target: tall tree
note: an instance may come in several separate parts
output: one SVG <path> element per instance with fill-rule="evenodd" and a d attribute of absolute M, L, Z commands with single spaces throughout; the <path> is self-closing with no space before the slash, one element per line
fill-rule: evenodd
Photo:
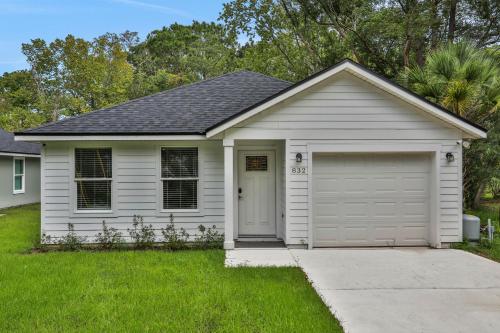
<path fill-rule="evenodd" d="M 43 40 L 37 39 L 22 45 L 22 49 L 27 58 L 31 72 L 35 81 L 39 98 L 39 107 L 46 113 L 48 118 L 54 121 L 59 119 L 61 115 L 74 115 L 109 106 L 123 101 L 127 99 L 128 88 L 132 80 L 133 71 L 132 67 L 127 61 L 127 55 L 118 35 L 108 34 L 89 41 L 69 35 L 64 40 L 58 39 L 48 44 Z"/>
<path fill-rule="evenodd" d="M 389 77 L 395 77 L 403 67 L 408 67 L 416 63 L 423 66 L 428 51 L 449 40 L 456 40 L 467 38 L 478 41 L 478 47 L 484 47 L 498 43 L 500 34 L 499 2 L 495 0 L 339 0 L 233 0 L 225 4 L 221 17 L 229 28 L 238 33 L 248 35 L 251 41 L 261 40 L 276 48 L 289 63 L 291 71 L 299 77 L 303 77 L 306 70 L 309 74 L 319 68 L 323 68 L 347 56 Z"/>
<path fill-rule="evenodd" d="M 500 52 L 496 50 L 489 51 L 478 49 L 476 45 L 465 42 L 454 44 L 449 44 L 429 54 L 424 67 L 415 67 L 407 71 L 403 79 L 410 88 L 429 99 L 444 106 L 457 114 L 489 128 L 487 140 L 476 140 L 472 143 L 471 148 L 464 151 L 464 197 L 466 206 L 477 206 L 482 193 L 487 183 L 497 174 L 500 167 L 500 61 Z"/>
<path fill-rule="evenodd" d="M 129 58 L 130 62 L 134 65 L 136 74 L 131 94 L 134 97 L 166 89 L 184 83 L 205 79 L 225 73 L 234 69 L 237 46 L 236 35 L 231 33 L 220 24 L 195 21 L 190 25 L 173 24 L 160 30 L 152 31 L 143 42 L 132 47 Z"/>
<path fill-rule="evenodd" d="M 38 97 L 35 82 L 30 72 L 22 70 L 23 71 L 15 71 L 10 73 L 6 73 L 0 77 L 0 127 L 8 131 L 15 131 L 28 128 L 39 125 L 45 121 L 44 115 L 38 111 Z"/>

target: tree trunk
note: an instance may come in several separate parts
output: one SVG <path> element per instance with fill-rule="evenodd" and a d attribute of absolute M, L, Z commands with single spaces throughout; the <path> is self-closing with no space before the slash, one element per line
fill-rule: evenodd
<path fill-rule="evenodd" d="M 432 0 L 431 5 L 431 46 L 430 46 L 432 50 L 436 49 L 438 45 L 439 29 L 440 25 L 440 21 L 438 17 L 438 10 L 439 4 L 441 0 Z"/>
<path fill-rule="evenodd" d="M 406 68 L 410 67 L 410 55 L 411 45 L 410 36 L 407 36 L 406 39 L 405 45 L 403 51 L 403 63 Z"/>
<path fill-rule="evenodd" d="M 450 0 L 450 10 L 449 14 L 448 31 L 448 39 L 449 43 L 454 41 L 456 27 L 456 23 L 457 5 L 459 1 L 460 0 Z"/>
<path fill-rule="evenodd" d="M 473 206 L 472 208 L 475 209 L 479 208 L 481 202 L 481 198 L 485 188 L 484 183 L 481 183 L 476 192 L 474 197 Z"/>
<path fill-rule="evenodd" d="M 424 66 L 425 62 L 424 47 L 424 41 L 420 40 L 416 42 L 418 43 L 417 44 L 415 52 L 416 53 L 415 55 L 417 64 L 421 67 Z"/>

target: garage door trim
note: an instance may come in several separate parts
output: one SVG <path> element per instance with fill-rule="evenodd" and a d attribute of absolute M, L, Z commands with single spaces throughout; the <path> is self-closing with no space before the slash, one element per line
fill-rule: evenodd
<path fill-rule="evenodd" d="M 413 152 L 426 153 L 431 153 L 430 197 L 430 229 L 429 242 L 432 247 L 440 248 L 441 244 L 439 235 L 440 215 L 439 185 L 440 181 L 440 145 L 423 145 L 406 143 L 401 145 L 393 144 L 382 144 L 378 143 L 361 145 L 343 144 L 316 144 L 307 144 L 308 160 L 307 158 L 308 168 L 308 203 L 308 245 L 309 249 L 313 248 L 314 241 L 313 236 L 313 178 L 313 154 L 316 153 L 405 153 Z"/>

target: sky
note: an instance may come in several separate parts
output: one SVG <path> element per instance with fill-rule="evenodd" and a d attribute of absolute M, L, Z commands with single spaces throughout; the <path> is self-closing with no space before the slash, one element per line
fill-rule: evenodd
<path fill-rule="evenodd" d="M 190 24 L 193 20 L 204 21 L 216 21 L 223 7 L 222 4 L 229 0 L 65 0 L 0 0 L 0 75 L 4 72 L 27 68 L 28 66 L 21 51 L 21 44 L 36 38 L 40 38 L 51 41 L 57 38 L 63 38 L 69 34 L 86 39 L 91 39 L 107 32 L 119 33 L 127 30 L 138 32 L 142 40 L 148 32 L 175 23 Z"/>

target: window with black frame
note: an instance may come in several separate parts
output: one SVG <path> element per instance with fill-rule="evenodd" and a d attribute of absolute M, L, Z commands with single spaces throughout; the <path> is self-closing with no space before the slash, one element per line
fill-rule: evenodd
<path fill-rule="evenodd" d="M 77 210 L 111 210 L 111 193 L 112 171 L 112 152 L 111 148 L 75 148 L 75 181 L 77 189 Z"/>
<path fill-rule="evenodd" d="M 161 148 L 161 179 L 163 186 L 163 209 L 168 210 L 189 210 L 198 209 L 198 184 L 199 180 L 198 169 L 198 148 L 173 147 Z"/>

